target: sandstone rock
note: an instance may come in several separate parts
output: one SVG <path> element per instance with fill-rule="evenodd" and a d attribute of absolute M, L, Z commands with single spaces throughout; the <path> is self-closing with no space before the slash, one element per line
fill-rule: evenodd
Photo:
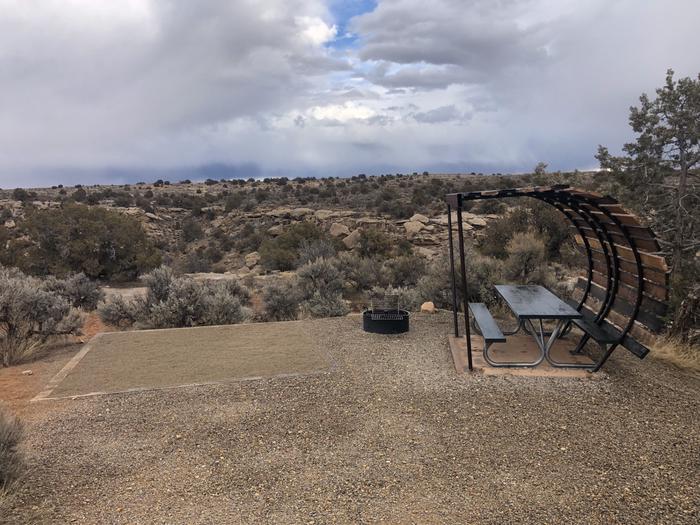
<path fill-rule="evenodd" d="M 309 208 L 298 208 L 291 210 L 290 215 L 293 218 L 298 219 L 314 213 L 314 210 Z"/>
<path fill-rule="evenodd" d="M 335 212 L 331 210 L 317 210 L 314 215 L 318 219 L 324 221 L 322 220 L 327 220 L 338 215 Z"/>
<path fill-rule="evenodd" d="M 481 228 L 486 226 L 487 224 L 486 220 L 482 218 L 478 217 L 473 217 L 468 219 L 468 223 L 472 226 Z"/>
<path fill-rule="evenodd" d="M 415 248 L 416 253 L 428 259 L 430 259 L 436 256 L 436 252 L 435 251 L 425 247 L 421 246 Z"/>
<path fill-rule="evenodd" d="M 348 227 L 342 224 L 338 223 L 333 223 L 330 228 L 329 232 L 331 236 L 336 237 L 342 236 L 346 236 L 350 234 L 350 231 Z"/>
<path fill-rule="evenodd" d="M 429 218 L 423 215 L 419 214 L 414 214 L 409 220 L 409 222 L 419 222 L 425 224 L 429 223 Z"/>
<path fill-rule="evenodd" d="M 277 236 L 283 233 L 285 229 L 283 225 L 274 225 L 267 230 L 267 234 L 268 233 L 273 236 Z"/>
<path fill-rule="evenodd" d="M 358 245 L 361 237 L 361 230 L 355 230 L 342 240 L 343 242 L 348 249 L 352 249 Z"/>
<path fill-rule="evenodd" d="M 16 227 L 16 224 L 14 220 L 10 219 L 7 219 L 4 224 L 5 228 L 11 229 Z"/>
<path fill-rule="evenodd" d="M 145 215 L 148 219 L 158 221 L 162 220 L 161 219 L 161 218 L 154 214 L 149 212 L 146 212 Z"/>
<path fill-rule="evenodd" d="M 289 208 L 276 208 L 272 210 L 265 213 L 266 216 L 275 217 L 289 217 L 291 213 L 292 209 L 291 211 Z"/>
<path fill-rule="evenodd" d="M 418 233 L 419 232 L 425 227 L 423 223 L 422 222 L 414 221 L 409 221 L 404 224 L 404 227 L 407 233 L 412 234 Z"/>
<path fill-rule="evenodd" d="M 252 252 L 246 255 L 245 258 L 245 263 L 246 267 L 251 269 L 256 266 L 259 262 L 260 260 L 260 256 L 258 252 L 256 251 L 257 252 Z"/>
<path fill-rule="evenodd" d="M 432 302 L 424 302 L 421 306 L 420 311 L 426 313 L 435 313 L 436 309 L 434 303 Z"/>
<path fill-rule="evenodd" d="M 368 217 L 360 217 L 362 218 L 358 218 L 356 222 L 359 224 L 368 225 L 380 224 L 384 224 L 386 221 L 383 219 L 379 219 Z"/>

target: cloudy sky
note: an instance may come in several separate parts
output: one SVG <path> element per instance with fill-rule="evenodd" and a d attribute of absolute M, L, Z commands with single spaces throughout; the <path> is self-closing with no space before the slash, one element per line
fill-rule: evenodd
<path fill-rule="evenodd" d="M 524 171 L 545 160 L 552 170 L 595 167 L 593 155 L 599 142 L 616 151 L 630 136 L 626 114 L 641 92 L 650 92 L 663 83 L 666 69 L 672 66 L 681 77 L 700 73 L 700 0 L 17 0 L 0 0 L 0 187 L 100 181 L 120 182 L 186 173 L 257 176 L 344 175 L 406 171 Z"/>

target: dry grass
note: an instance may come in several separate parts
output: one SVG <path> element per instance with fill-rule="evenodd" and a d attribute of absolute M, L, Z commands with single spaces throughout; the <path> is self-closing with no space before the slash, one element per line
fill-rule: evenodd
<path fill-rule="evenodd" d="M 700 348 L 684 344 L 673 338 L 668 337 L 659 340 L 653 347 L 651 354 L 655 357 L 669 362 L 681 368 L 689 370 L 700 375 Z"/>
<path fill-rule="evenodd" d="M 22 457 L 18 449 L 18 446 L 22 438 L 22 426 L 18 419 L 0 408 L 0 510 L 4 502 L 7 503 L 10 492 L 19 478 L 22 471 L 23 463 Z"/>

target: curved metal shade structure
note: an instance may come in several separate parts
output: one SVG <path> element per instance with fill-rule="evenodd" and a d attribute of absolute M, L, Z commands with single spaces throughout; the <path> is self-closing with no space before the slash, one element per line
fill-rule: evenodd
<path fill-rule="evenodd" d="M 452 211 L 457 211 L 462 282 L 462 288 L 466 290 L 466 281 L 461 214 L 465 201 L 522 197 L 531 197 L 552 205 L 569 221 L 577 242 L 584 251 L 588 265 L 585 275 L 577 281 L 577 307 L 597 324 L 613 330 L 618 334 L 618 339 L 595 365 L 594 371 L 599 369 L 617 346 L 622 346 L 643 359 L 649 351 L 644 343 L 663 328 L 669 293 L 669 270 L 654 233 L 611 197 L 564 185 L 542 187 L 530 187 L 447 194 L 446 198 L 448 206 L 451 268 L 453 281 L 455 335 L 458 336 L 456 289 L 456 273 L 451 225 Z M 469 340 L 469 323 L 465 323 L 469 357 L 471 352 Z M 463 303 L 466 322 L 468 314 L 466 292 Z M 586 343 L 587 336 L 583 337 L 580 346 Z"/>

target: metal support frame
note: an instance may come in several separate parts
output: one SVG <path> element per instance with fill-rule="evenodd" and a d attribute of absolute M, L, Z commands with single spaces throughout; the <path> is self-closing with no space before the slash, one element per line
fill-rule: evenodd
<path fill-rule="evenodd" d="M 449 249 L 451 276 L 452 297 L 454 333 L 455 338 L 459 338 L 459 328 L 457 306 L 457 293 L 455 276 L 454 253 L 453 239 L 451 207 L 448 203 L 447 211 L 448 213 L 448 227 Z"/>
<path fill-rule="evenodd" d="M 459 243 L 460 270 L 461 276 L 461 280 L 463 291 L 463 301 L 465 329 L 465 334 L 467 351 L 468 367 L 470 371 L 473 370 L 471 339 L 469 318 L 468 297 L 468 291 L 466 273 L 466 266 L 464 246 L 464 239 L 462 217 L 462 200 L 460 196 L 457 205 L 458 239 Z M 453 306 L 456 309 L 456 300 Z"/>
<path fill-rule="evenodd" d="M 633 312 L 620 334 L 619 341 L 611 344 L 600 344 L 604 355 L 593 366 L 571 363 L 560 363 L 548 357 L 548 352 L 555 339 L 572 328 L 570 323 L 558 323 L 557 327 L 551 334 L 546 344 L 544 340 L 545 333 L 542 325 L 539 334 L 531 321 L 524 323 L 520 321 L 515 331 L 506 335 L 511 335 L 523 328 L 527 331 L 531 330 L 541 348 L 547 349 L 544 354 L 552 366 L 563 366 L 590 369 L 594 372 L 600 369 L 618 345 L 624 342 L 634 324 L 642 304 L 644 289 L 644 271 L 639 250 L 629 230 L 614 214 L 583 192 L 571 193 L 566 184 L 547 188 L 532 188 L 529 192 L 519 189 L 497 190 L 486 192 L 472 192 L 451 194 L 447 199 L 452 201 L 452 206 L 448 205 L 448 219 L 453 296 L 453 309 L 456 337 L 458 333 L 456 288 L 451 211 L 456 206 L 460 248 L 460 270 L 464 294 L 465 327 L 467 340 L 469 363 L 471 370 L 471 346 L 469 338 L 470 327 L 466 281 L 466 266 L 464 254 L 462 220 L 462 203 L 466 200 L 476 200 L 511 197 L 530 196 L 554 206 L 572 223 L 582 239 L 588 263 L 586 287 L 577 309 L 581 309 L 589 296 L 593 279 L 593 257 L 590 242 L 573 215 L 564 206 L 568 208 L 590 228 L 599 242 L 605 259 L 606 269 L 606 278 L 605 297 L 594 318 L 597 325 L 604 323 L 614 304 L 620 283 L 620 260 L 616 245 L 607 227 L 595 214 L 602 214 L 620 231 L 624 240 L 633 253 L 637 272 L 637 293 Z M 580 352 L 591 337 L 585 333 L 574 352 Z M 505 366 L 488 359 L 488 345 L 484 346 L 484 358 L 493 366 Z M 607 198 L 607 203 L 616 203 L 613 199 Z"/>

